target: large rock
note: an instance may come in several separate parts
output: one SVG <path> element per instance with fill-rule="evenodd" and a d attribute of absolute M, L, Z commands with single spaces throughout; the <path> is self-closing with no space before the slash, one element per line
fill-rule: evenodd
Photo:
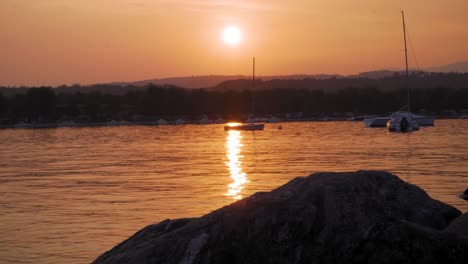
<path fill-rule="evenodd" d="M 468 239 L 456 232 L 458 225 L 449 231 L 443 231 L 461 212 L 450 206 L 432 199 L 419 187 L 406 183 L 388 172 L 372 171 L 359 171 L 351 173 L 317 173 L 305 178 L 296 178 L 285 185 L 267 193 L 258 193 L 199 218 L 172 220 L 166 220 L 156 225 L 150 225 L 116 247 L 100 256 L 94 263 L 348 263 L 468 263 Z"/>
<path fill-rule="evenodd" d="M 468 240 L 468 213 L 466 213 L 452 221 L 448 227 L 444 229 L 444 232 L 451 233 L 452 233 L 466 237 Z"/>

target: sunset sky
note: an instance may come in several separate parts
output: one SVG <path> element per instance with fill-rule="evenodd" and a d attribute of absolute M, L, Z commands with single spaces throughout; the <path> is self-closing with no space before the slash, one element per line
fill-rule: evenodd
<path fill-rule="evenodd" d="M 468 0 L 395 0 L 391 1 L 375 0 L 298 0 L 294 1 L 274 0 L 237 0 L 233 1 L 183 0 L 0 0 L 0 85 L 54 85 L 79 83 L 84 84 L 119 81 L 132 81 L 176 76 L 250 74 L 252 56 L 257 57 L 257 71 L 259 75 L 311 74 L 327 73 L 352 74 L 368 70 L 404 68 L 401 17 L 400 10 L 405 10 L 410 39 L 420 68 L 468 60 Z M 223 31 L 228 25 L 240 29 L 241 39 L 237 44 L 223 42 Z M 416 63 L 410 53 L 410 67 L 416 68 Z"/>

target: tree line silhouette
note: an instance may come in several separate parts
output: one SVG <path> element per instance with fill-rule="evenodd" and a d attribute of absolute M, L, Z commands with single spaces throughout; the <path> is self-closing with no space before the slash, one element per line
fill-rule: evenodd
<path fill-rule="evenodd" d="M 224 118 L 238 119 L 250 114 L 254 111 L 257 115 L 271 114 L 278 115 L 286 113 L 302 113 L 302 117 L 315 117 L 326 114 L 344 116 L 351 113 L 355 115 L 374 114 L 386 114 L 399 109 L 407 103 L 407 88 L 402 88 L 389 90 L 376 87 L 347 87 L 330 91 L 326 89 L 290 88 L 270 88 L 266 87 L 253 91 L 249 89 L 250 84 L 246 84 L 243 89 L 186 89 L 168 85 L 160 86 L 151 84 L 144 87 L 128 87 L 127 91 L 119 94 L 113 94 L 96 90 L 85 92 L 78 90 L 71 92 L 49 87 L 40 87 L 24 88 L 23 93 L 6 96 L 0 92 L 0 117 L 4 120 L 35 122 L 54 122 L 58 120 L 67 120 L 97 122 L 109 120 L 156 120 L 160 118 L 172 118 L 183 116 L 190 118 L 198 118 L 203 115 L 216 116 Z M 468 109 L 468 89 L 438 86 L 431 88 L 419 88 L 411 87 L 411 103 L 413 111 L 439 115 L 448 110 L 461 111 Z"/>

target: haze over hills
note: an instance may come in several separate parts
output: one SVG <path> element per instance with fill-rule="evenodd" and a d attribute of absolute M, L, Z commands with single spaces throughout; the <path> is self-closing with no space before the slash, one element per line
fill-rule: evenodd
<path fill-rule="evenodd" d="M 356 75 L 345 76 L 336 74 L 321 74 L 309 75 L 305 74 L 287 75 L 261 76 L 256 77 L 259 82 L 258 89 L 285 87 L 296 88 L 330 88 L 329 86 L 336 88 L 345 86 L 362 87 L 374 86 L 385 87 L 394 87 L 397 83 L 399 78 L 404 75 L 404 71 L 400 70 L 378 70 L 374 71 L 363 72 Z M 157 79 L 153 79 L 131 82 L 117 82 L 82 86 L 78 85 L 68 86 L 60 86 L 55 88 L 57 92 L 75 93 L 76 92 L 97 92 L 122 95 L 130 91 L 145 89 L 145 86 L 149 84 L 162 85 L 171 85 L 190 89 L 209 88 L 225 90 L 236 90 L 250 86 L 252 76 L 242 75 L 207 75 L 205 76 L 177 77 Z M 441 86 L 448 85 L 454 87 L 464 87 L 466 76 L 456 76 L 452 75 L 449 79 L 434 76 L 424 79 L 410 81 L 417 86 L 424 87 Z M 447 65 L 427 68 L 422 70 L 411 70 L 411 75 L 421 77 L 421 72 L 462 73 L 468 73 L 468 61 L 464 61 Z M 28 87 L 17 87 L 14 89 L 0 86 L 0 91 L 3 95 L 10 96 L 16 94 L 24 94 Z"/>
<path fill-rule="evenodd" d="M 208 75 L 204 76 L 177 77 L 157 79 L 153 79 L 133 82 L 114 82 L 109 84 L 114 85 L 127 86 L 125 85 L 144 86 L 149 84 L 162 85 L 167 84 L 181 87 L 193 89 L 200 88 L 207 88 L 214 87 L 223 82 L 233 80 L 240 80 L 244 79 L 247 80 L 252 78 L 251 76 L 241 75 Z M 266 81 L 276 79 L 281 79 L 296 80 L 309 78 L 314 79 L 327 79 L 333 77 L 339 78 L 344 76 L 336 75 L 322 74 L 312 75 L 298 74 L 296 75 L 288 75 L 266 76 L 257 76 L 256 78 Z"/>
<path fill-rule="evenodd" d="M 152 83 L 158 85 L 173 85 L 186 88 L 208 88 L 217 86 L 227 81 L 246 79 L 251 79 L 251 76 L 241 75 L 208 75 L 204 76 L 197 76 L 177 77 L 145 80 L 132 82 L 115 82 L 110 84 L 124 86 L 129 85 L 140 86 L 144 86 Z M 364 78 L 377 79 L 394 76 L 397 73 L 403 73 L 403 70 L 387 70 L 379 70 L 364 72 L 354 75 L 346 76 L 335 74 L 307 74 L 285 75 L 256 76 L 260 79 L 264 81 L 277 80 L 291 80 L 314 79 L 320 80 L 332 78 Z M 420 70 L 410 70 L 413 72 L 418 72 L 422 71 L 429 72 L 441 72 L 446 73 L 451 72 L 468 73 L 468 61 L 464 61 L 446 65 L 427 68 Z"/>
<path fill-rule="evenodd" d="M 468 73 L 468 61 L 462 61 L 464 62 L 459 62 L 441 66 L 437 66 L 420 69 L 410 69 L 410 72 L 433 72 L 438 73 L 436 72 L 445 73 Z M 396 69 L 391 70 L 387 69 L 378 70 L 359 73 L 358 75 L 355 75 L 355 77 L 360 78 L 367 78 L 378 79 L 392 76 L 396 73 L 404 74 L 405 71 Z M 350 77 L 352 76 L 347 76 Z"/>
<path fill-rule="evenodd" d="M 426 68 L 425 71 L 432 72 L 451 72 L 468 73 L 468 61 L 461 61 L 463 62 L 459 62 L 441 66 Z"/>

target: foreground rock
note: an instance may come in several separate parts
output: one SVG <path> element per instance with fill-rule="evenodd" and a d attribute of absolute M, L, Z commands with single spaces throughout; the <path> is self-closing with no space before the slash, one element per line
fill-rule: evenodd
<path fill-rule="evenodd" d="M 374 171 L 359 171 L 352 173 L 317 173 L 305 178 L 297 178 L 283 186 L 268 193 L 258 193 L 199 218 L 172 220 L 166 220 L 158 224 L 148 226 L 97 259 L 94 263 L 468 263 L 468 237 L 457 232 L 464 230 L 465 217 L 456 222 L 449 229 L 443 230 L 462 213 L 451 206 L 432 199 L 421 189 L 405 182 L 390 173 Z"/>

